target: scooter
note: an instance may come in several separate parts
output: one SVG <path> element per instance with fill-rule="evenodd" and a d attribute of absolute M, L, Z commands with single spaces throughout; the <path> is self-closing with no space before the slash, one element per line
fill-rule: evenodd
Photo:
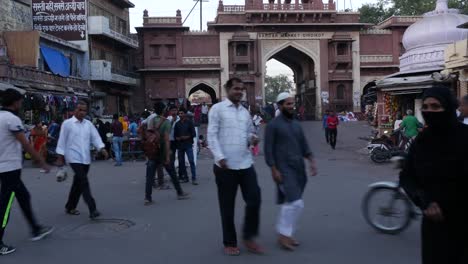
<path fill-rule="evenodd" d="M 384 135 L 381 138 L 373 140 L 368 146 L 369 151 L 371 160 L 378 164 L 383 163 L 389 161 L 392 157 L 404 155 L 406 154 L 414 140 L 406 137 L 402 134 L 400 130 L 396 130 L 388 136 Z M 398 138 L 402 138 L 399 141 Z"/>

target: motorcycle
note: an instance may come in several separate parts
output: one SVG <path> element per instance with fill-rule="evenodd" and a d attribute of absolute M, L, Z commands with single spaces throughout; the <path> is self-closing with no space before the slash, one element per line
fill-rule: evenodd
<path fill-rule="evenodd" d="M 369 189 L 365 195 L 362 202 L 362 210 L 363 216 L 368 224 L 376 230 L 382 233 L 394 235 L 401 233 L 410 226 L 411 222 L 419 218 L 421 213 L 417 207 L 412 202 L 399 183 L 393 182 L 377 182 L 369 185 Z M 398 162 L 400 169 L 404 160 L 402 157 L 398 157 L 391 160 Z"/>
<path fill-rule="evenodd" d="M 413 139 L 407 138 L 403 134 L 400 130 L 396 130 L 388 136 L 385 134 L 378 138 L 371 140 L 367 148 L 368 148 L 371 160 L 378 164 L 383 163 L 389 161 L 393 157 L 398 156 L 405 155 L 413 142 Z"/>

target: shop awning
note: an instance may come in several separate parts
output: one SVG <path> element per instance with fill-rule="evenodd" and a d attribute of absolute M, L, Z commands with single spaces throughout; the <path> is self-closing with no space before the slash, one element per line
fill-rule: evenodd
<path fill-rule="evenodd" d="M 4 91 L 8 89 L 13 89 L 21 93 L 21 94 L 25 94 L 26 92 L 26 91 L 13 85 L 8 83 L 0 82 L 0 91 Z"/>
<path fill-rule="evenodd" d="M 42 45 L 40 45 L 40 49 L 45 61 L 52 72 L 63 77 L 69 77 L 70 75 L 70 60 L 66 57 L 65 57 L 63 53 L 58 50 Z"/>

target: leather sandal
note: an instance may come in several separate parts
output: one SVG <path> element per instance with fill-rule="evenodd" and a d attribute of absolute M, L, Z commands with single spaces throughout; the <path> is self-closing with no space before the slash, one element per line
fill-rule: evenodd
<path fill-rule="evenodd" d="M 240 249 L 237 247 L 225 247 L 224 249 L 224 253 L 229 256 L 239 256 L 240 254 Z"/>
<path fill-rule="evenodd" d="M 251 253 L 261 255 L 265 254 L 265 250 L 258 244 L 254 241 L 250 241 L 252 240 L 248 241 L 244 241 L 244 244 L 247 250 Z"/>

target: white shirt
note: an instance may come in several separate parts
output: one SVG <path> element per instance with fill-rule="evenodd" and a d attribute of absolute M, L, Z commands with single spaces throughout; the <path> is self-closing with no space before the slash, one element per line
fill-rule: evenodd
<path fill-rule="evenodd" d="M 207 137 L 209 147 L 214 156 L 215 163 L 219 166 L 219 161 L 225 159 L 230 170 L 238 170 L 250 168 L 253 163 L 252 155 L 249 149 L 249 143 L 250 139 L 254 134 L 254 129 L 250 114 L 247 109 L 240 105 L 237 107 L 229 100 L 227 99 L 222 102 L 217 104 L 212 107 L 209 113 L 209 120 Z"/>
<path fill-rule="evenodd" d="M 394 126 L 394 130 L 396 130 L 400 129 L 400 126 L 403 121 L 404 120 L 396 120 Z"/>
<path fill-rule="evenodd" d="M 464 118 L 464 119 L 463 123 L 467 125 L 468 125 L 468 117 Z"/>
<path fill-rule="evenodd" d="M 172 122 L 173 118 L 174 117 L 170 116 L 166 119 L 170 122 L 171 122 L 171 128 L 170 137 L 170 141 L 175 141 L 174 132 L 176 123 L 180 121 L 180 117 L 178 115 L 175 122 L 173 124 Z"/>
<path fill-rule="evenodd" d="M 91 162 L 91 145 L 100 150 L 105 147 L 97 130 L 91 122 L 85 119 L 80 122 L 74 115 L 73 117 L 63 122 L 61 129 L 56 152 L 57 154 L 64 155 L 67 163 L 90 164 Z"/>
<path fill-rule="evenodd" d="M 208 106 L 206 105 L 202 105 L 202 114 L 208 114 L 209 110 Z"/>
<path fill-rule="evenodd" d="M 24 127 L 20 118 L 14 114 L 8 111 L 0 110 L 0 140 L 1 144 L 0 153 L 0 173 L 8 172 L 17 170 L 22 168 L 22 147 L 20 142 L 15 138 L 15 133 L 22 132 L 24 131 Z"/>
<path fill-rule="evenodd" d="M 278 117 L 281 113 L 280 109 L 277 109 L 275 112 L 275 117 Z"/>

